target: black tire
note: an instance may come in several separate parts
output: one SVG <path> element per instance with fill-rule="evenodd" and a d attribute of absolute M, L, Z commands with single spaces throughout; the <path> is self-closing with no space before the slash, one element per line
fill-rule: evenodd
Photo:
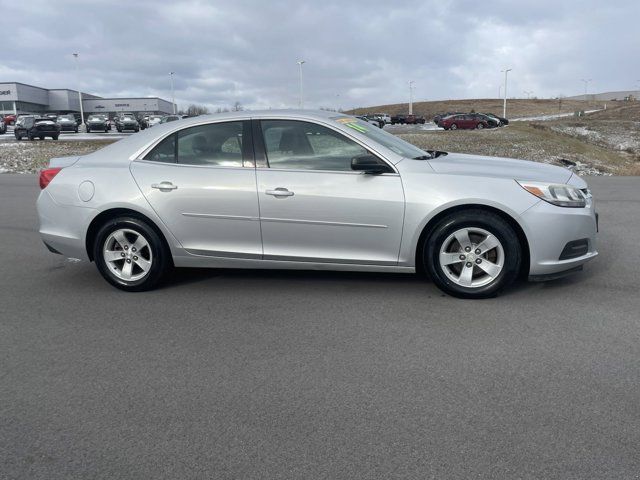
<path fill-rule="evenodd" d="M 459 127 L 456 126 L 458 125 L 454 123 L 448 128 L 451 130 L 455 130 Z"/>
<path fill-rule="evenodd" d="M 171 268 L 172 264 L 170 253 L 156 231 L 144 221 L 135 217 L 119 217 L 108 221 L 101 227 L 95 238 L 93 246 L 93 257 L 100 273 L 112 285 L 122 290 L 134 292 L 151 290 L 159 284 Z M 127 281 L 118 277 L 107 264 L 102 253 L 103 246 L 110 234 L 119 229 L 125 229 L 132 230 L 141 235 L 147 240 L 152 258 L 151 267 L 144 277 L 134 281 Z"/>
<path fill-rule="evenodd" d="M 482 124 L 481 122 L 477 124 L 476 129 L 483 129 L 484 127 L 483 122 Z"/>
<path fill-rule="evenodd" d="M 108 130 L 110 129 L 106 128 L 105 127 L 104 133 L 108 133 Z"/>
<path fill-rule="evenodd" d="M 60 135 L 55 135 L 51 137 L 53 138 L 52 139 L 54 140 L 58 140 L 59 136 Z"/>
<path fill-rule="evenodd" d="M 39 136 L 40 141 L 41 140 L 44 140 L 45 138 L 45 136 Z"/>
<path fill-rule="evenodd" d="M 34 137 L 30 134 L 28 134 L 27 137 L 29 141 L 33 141 L 34 139 Z"/>
<path fill-rule="evenodd" d="M 86 129 L 86 133 L 91 133 L 91 130 L 88 126 Z"/>
<path fill-rule="evenodd" d="M 507 221 L 497 214 L 483 210 L 471 209 L 450 214 L 441 220 L 427 237 L 423 246 L 423 264 L 424 268 L 438 288 L 454 297 L 476 299 L 493 297 L 504 288 L 513 283 L 520 273 L 522 258 L 522 250 L 517 234 Z M 444 242 L 455 232 L 463 228 L 477 228 L 485 230 L 495 236 L 499 241 L 504 252 L 503 267 L 499 274 L 491 281 L 485 285 L 476 287 L 468 287 L 462 286 L 450 279 L 444 271 L 439 258 Z M 474 272 L 479 267 L 473 266 Z M 460 268 L 466 268 L 462 264 Z"/>
<path fill-rule="evenodd" d="M 21 141 L 22 139 L 22 135 L 18 134 L 15 135 L 16 141 Z"/>

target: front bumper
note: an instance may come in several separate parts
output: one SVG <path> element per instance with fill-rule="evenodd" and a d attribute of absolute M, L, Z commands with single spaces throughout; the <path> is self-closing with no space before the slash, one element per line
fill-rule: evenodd
<path fill-rule="evenodd" d="M 61 124 L 60 126 L 60 130 L 63 131 L 71 131 L 75 132 L 78 128 L 75 124 Z"/>
<path fill-rule="evenodd" d="M 555 206 L 544 201 L 540 201 L 520 216 L 526 229 L 530 250 L 530 264 L 529 277 L 533 280 L 556 278 L 562 273 L 569 273 L 579 270 L 581 266 L 598 255 L 596 239 L 597 233 L 597 218 L 592 200 L 586 208 L 565 208 Z M 575 245 L 576 242 L 585 242 L 586 246 L 579 256 L 567 255 L 568 246 Z"/>

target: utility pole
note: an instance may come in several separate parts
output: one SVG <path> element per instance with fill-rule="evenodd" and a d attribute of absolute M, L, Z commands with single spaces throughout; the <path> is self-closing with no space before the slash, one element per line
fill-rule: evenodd
<path fill-rule="evenodd" d="M 592 79 L 581 79 L 582 82 L 584 82 L 584 98 L 585 102 L 587 101 L 587 97 L 588 83 L 592 81 Z"/>
<path fill-rule="evenodd" d="M 527 99 L 530 99 L 530 95 L 534 92 L 530 91 L 523 91 L 523 94 L 524 92 L 527 96 Z"/>
<path fill-rule="evenodd" d="M 409 115 L 413 114 L 413 84 L 416 83 L 412 80 L 408 82 L 409 84 Z"/>
<path fill-rule="evenodd" d="M 76 74 L 76 80 L 78 88 L 78 96 L 80 109 L 81 121 L 81 127 L 84 122 L 83 103 L 82 99 L 82 95 L 80 87 L 79 72 L 78 67 L 79 53 L 74 53 L 72 54 L 75 58 Z"/>
<path fill-rule="evenodd" d="M 174 116 L 176 113 L 176 106 L 175 101 L 174 86 L 173 77 L 175 72 L 171 71 L 170 73 L 169 71 L 171 88 L 172 100 L 172 109 Z"/>
<path fill-rule="evenodd" d="M 506 114 L 507 98 L 507 88 L 508 72 L 513 70 L 510 68 L 506 68 L 505 66 L 505 70 L 501 71 L 505 74 L 504 87 L 504 91 L 503 112 L 503 118 L 507 118 Z"/>
<path fill-rule="evenodd" d="M 299 67 L 299 107 L 300 109 L 304 109 L 303 93 L 303 72 L 302 65 L 307 62 L 304 61 L 306 60 L 298 60 L 297 63 Z"/>

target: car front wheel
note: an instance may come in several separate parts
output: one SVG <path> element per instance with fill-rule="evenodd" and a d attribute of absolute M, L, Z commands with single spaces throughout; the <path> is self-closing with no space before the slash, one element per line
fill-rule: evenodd
<path fill-rule="evenodd" d="M 445 292 L 460 298 L 485 298 L 492 297 L 515 280 L 519 274 L 522 260 L 522 252 L 517 235 L 512 227 L 500 215 L 482 210 L 469 210 L 452 214 L 439 222 L 427 239 L 423 249 L 423 260 L 425 269 L 439 288 Z"/>
<path fill-rule="evenodd" d="M 453 124 L 449 127 L 451 131 L 452 130 L 456 130 L 457 129 L 457 125 L 455 123 Z"/>
<path fill-rule="evenodd" d="M 100 272 L 107 281 L 118 288 L 127 291 L 143 291 L 153 289 L 163 278 L 171 266 L 170 252 L 166 248 L 158 234 L 143 220 L 133 217 L 121 217 L 106 222 L 100 229 L 95 239 L 93 247 L 93 257 Z"/>

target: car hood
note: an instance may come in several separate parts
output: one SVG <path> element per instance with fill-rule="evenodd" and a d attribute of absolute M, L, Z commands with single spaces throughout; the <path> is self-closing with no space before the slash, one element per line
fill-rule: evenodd
<path fill-rule="evenodd" d="M 572 172 L 564 168 L 547 164 L 515 159 L 463 154 L 451 153 L 427 161 L 436 173 L 491 177 L 499 177 L 520 180 L 538 181 L 564 184 L 571 178 Z"/>

